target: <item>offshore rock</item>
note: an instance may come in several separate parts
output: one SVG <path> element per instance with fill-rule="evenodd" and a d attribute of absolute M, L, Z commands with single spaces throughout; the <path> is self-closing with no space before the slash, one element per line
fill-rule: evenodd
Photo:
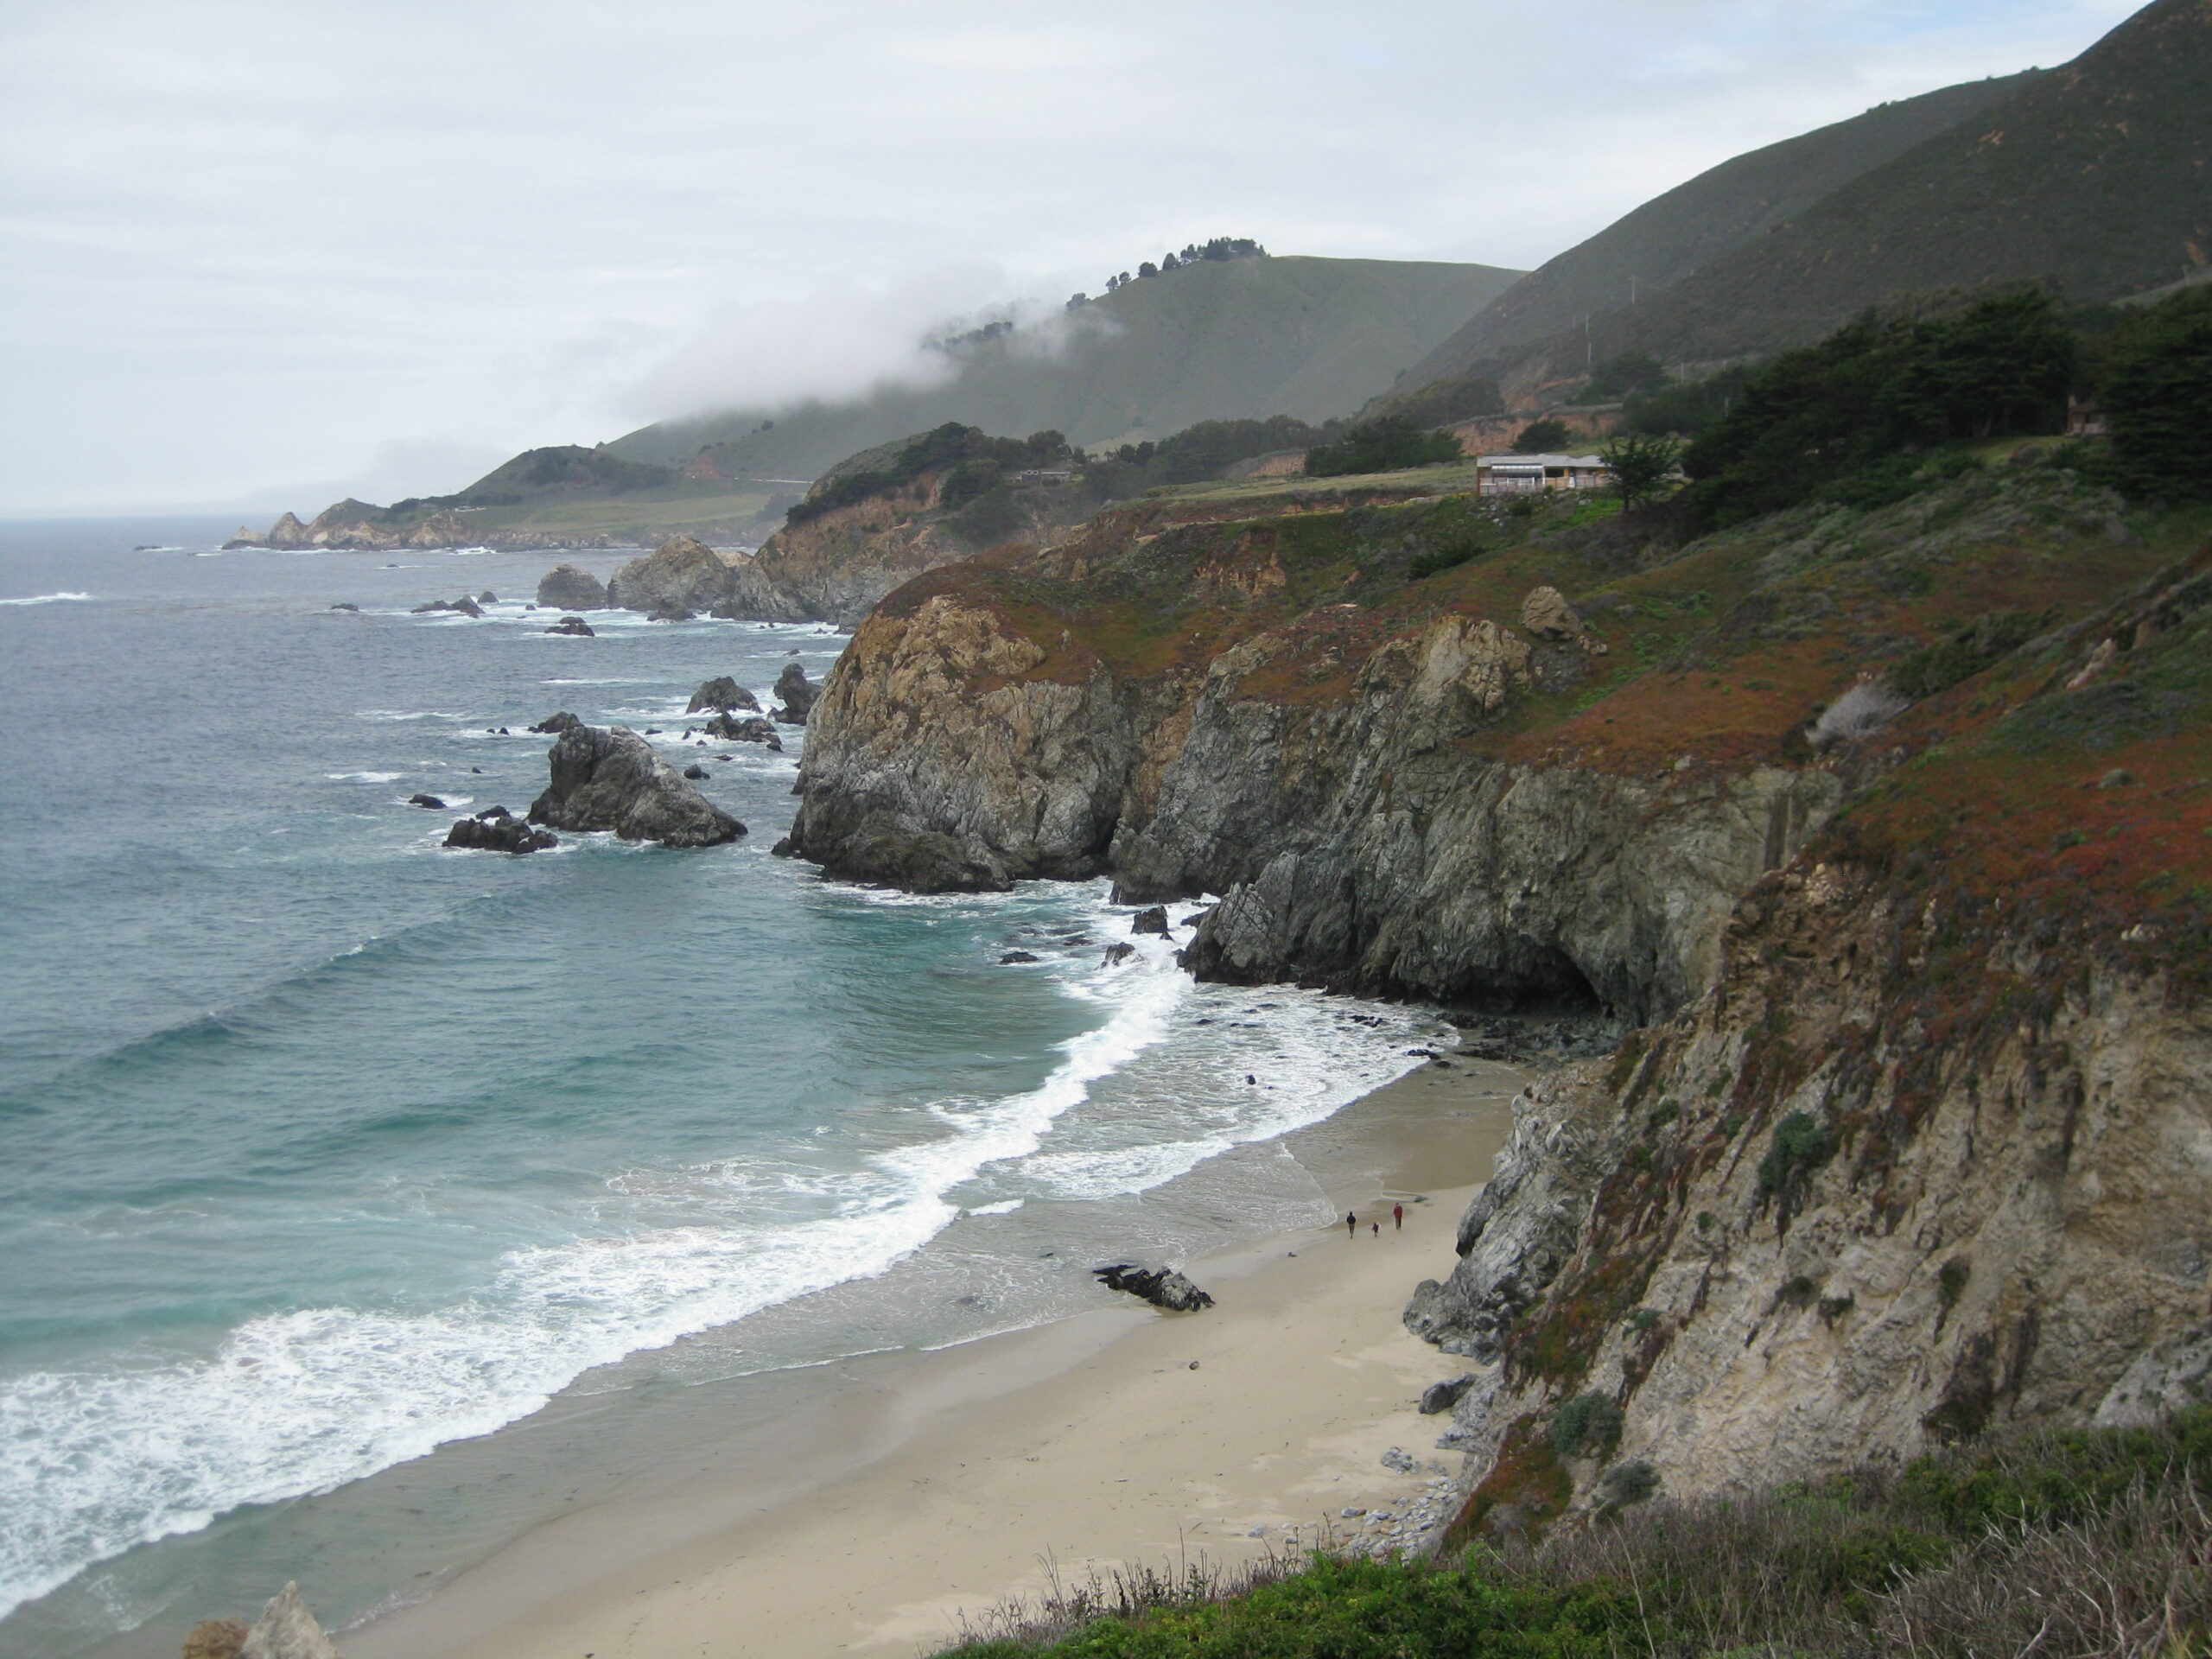
<path fill-rule="evenodd" d="M 747 834 L 745 826 L 701 795 L 644 738 L 624 726 L 601 728 L 581 725 L 561 734 L 550 751 L 550 785 L 530 809 L 530 821 L 576 832 L 609 830 L 626 840 L 652 840 L 676 849 L 722 844 Z"/>
<path fill-rule="evenodd" d="M 543 631 L 547 634 L 590 638 L 595 636 L 595 632 L 580 615 L 566 615 Z"/>
<path fill-rule="evenodd" d="M 741 717 L 723 712 L 710 718 L 701 729 L 707 736 L 724 741 L 758 743 L 774 752 L 780 753 L 783 746 L 772 724 L 766 719 L 757 715 Z"/>
<path fill-rule="evenodd" d="M 549 849 L 558 844 L 558 837 L 548 831 L 534 828 L 524 819 L 513 816 L 499 807 L 458 821 L 451 828 L 442 845 L 452 849 L 479 850 L 518 855 Z"/>
<path fill-rule="evenodd" d="M 1128 1262 L 1093 1268 L 1095 1277 L 1107 1287 L 1137 1296 L 1167 1311 L 1194 1312 L 1214 1305 L 1214 1299 L 1179 1271 L 1169 1268 L 1147 1269 Z"/>
<path fill-rule="evenodd" d="M 541 607 L 564 611 L 580 611 L 608 608 L 607 588 L 591 574 L 573 563 L 562 563 L 545 574 L 537 584 L 536 601 Z"/>
<path fill-rule="evenodd" d="M 1165 938 L 1169 936 L 1170 926 L 1165 906 L 1154 906 L 1141 911 L 1132 918 L 1131 933 L 1136 936 L 1152 935 Z"/>
<path fill-rule="evenodd" d="M 430 794 L 419 792 L 410 797 L 408 804 L 435 810 L 444 810 L 447 804 L 443 799 Z"/>
<path fill-rule="evenodd" d="M 529 728 L 531 733 L 539 734 L 558 735 L 583 725 L 578 716 L 569 711 L 557 711 L 542 721 Z"/>
<path fill-rule="evenodd" d="M 794 662 L 786 664 L 779 677 L 774 688 L 774 695 L 781 701 L 774 717 L 783 724 L 804 725 L 820 694 L 821 687 L 809 681 L 803 665 Z"/>
<path fill-rule="evenodd" d="M 340 1659 L 340 1655 L 300 1598 L 296 1583 L 288 1583 L 281 1592 L 268 1602 L 238 1650 L 239 1659 Z"/>
<path fill-rule="evenodd" d="M 686 714 L 709 711 L 726 712 L 737 709 L 759 712 L 760 705 L 754 696 L 728 675 L 706 680 L 695 690 L 687 705 Z"/>
<path fill-rule="evenodd" d="M 651 556 L 626 563 L 609 579 L 607 603 L 613 607 L 652 614 L 707 612 L 728 595 L 741 555 L 728 558 L 690 537 L 678 535 L 662 543 Z"/>

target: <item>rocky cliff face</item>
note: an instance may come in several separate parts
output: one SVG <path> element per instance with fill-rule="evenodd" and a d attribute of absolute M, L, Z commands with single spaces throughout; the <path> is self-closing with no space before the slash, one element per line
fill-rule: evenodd
<path fill-rule="evenodd" d="M 1757 881 L 1727 920 L 1715 987 L 1675 1018 L 1635 1034 L 1611 1060 L 1566 1070 L 1524 1096 L 1495 1176 L 1461 1224 L 1459 1265 L 1414 1295 L 1408 1326 L 1482 1366 L 1446 1439 L 1472 1452 L 1464 1529 L 1513 1528 L 1600 1502 L 1604 1464 L 1644 1462 L 1678 1495 L 1828 1476 L 2018 1423 L 2127 1422 L 2212 1393 L 2212 547 L 2161 577 L 2049 635 L 1916 714 L 1925 758 L 1885 776 L 1796 865 Z M 1621 1413 L 1617 1440 L 1588 1457 L 1561 1459 L 1547 1428 L 1564 1402 L 1593 1395 Z"/>
<path fill-rule="evenodd" d="M 995 887 L 1024 876 L 1112 874 L 1135 900 L 1219 893 L 1188 959 L 1204 975 L 1250 980 L 1290 977 L 1439 998 L 1592 1001 L 1635 1020 L 1671 1011 L 1710 983 L 1728 907 L 1762 873 L 1786 863 L 1882 754 L 1871 728 L 1815 752 L 1807 730 L 1859 677 L 2018 588 L 2024 536 L 2043 594 L 2078 600 L 2150 560 L 2096 493 L 2046 468 L 2020 466 L 1872 514 L 1812 509 L 1678 550 L 1641 545 L 1614 525 L 1575 526 L 1570 505 L 1528 526 L 1466 499 L 1192 493 L 1111 512 L 1053 549 L 1014 550 L 930 572 L 893 594 L 862 626 L 817 707 L 789 849 L 845 876 L 931 888 Z"/>

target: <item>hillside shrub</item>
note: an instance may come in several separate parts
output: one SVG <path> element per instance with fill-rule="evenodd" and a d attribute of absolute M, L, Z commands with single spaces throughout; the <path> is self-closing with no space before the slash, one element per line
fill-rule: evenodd
<path fill-rule="evenodd" d="M 1428 431 L 1402 415 L 1386 415 L 1351 427 L 1337 442 L 1313 446 L 1306 452 L 1306 472 L 1312 476 L 1338 476 L 1385 472 L 1454 461 L 1464 458 L 1458 442 L 1449 435 Z"/>
<path fill-rule="evenodd" d="M 2075 340 L 2046 295 L 2034 290 L 1986 301 L 1953 319 L 1859 320 L 1812 347 L 1783 353 L 1751 375 L 1726 414 L 1693 442 L 1683 457 L 1695 519 L 1707 528 L 1731 524 L 1826 495 L 1871 506 L 1910 492 L 1928 452 L 1945 443 L 2063 429 L 2076 362 Z"/>
<path fill-rule="evenodd" d="M 1336 422 L 1317 428 L 1290 416 L 1267 418 L 1201 421 L 1165 439 L 1129 444 L 1086 458 L 1081 464 L 1079 480 L 1086 497 L 1098 500 L 1125 499 L 1160 486 L 1215 479 L 1236 462 L 1262 454 L 1306 448 L 1326 441 L 1342 429 Z"/>
<path fill-rule="evenodd" d="M 1592 1392 L 1576 1395 L 1555 1408 L 1548 1430 L 1554 1449 L 1563 1457 L 1604 1457 L 1618 1441 L 1625 1418 L 1621 1408 L 1605 1395 Z"/>
<path fill-rule="evenodd" d="M 1802 1110 L 1788 1113 L 1776 1126 L 1768 1152 L 1764 1155 L 1757 1171 L 1759 1187 L 1768 1192 L 1779 1192 L 1827 1162 L 1837 1150 L 1834 1133 L 1825 1122 Z"/>
<path fill-rule="evenodd" d="M 995 471 L 1046 467 L 1072 464 L 1073 453 L 1060 432 L 1042 430 L 1025 439 L 992 437 L 976 428 L 950 422 L 909 440 L 887 460 L 848 472 L 834 469 L 787 511 L 785 524 L 796 526 L 872 496 L 908 486 L 925 474 L 940 470 L 953 474 L 968 464 L 987 465 Z M 993 486 L 983 485 L 973 493 L 978 496 Z M 971 484 L 982 474 L 970 474 Z"/>
<path fill-rule="evenodd" d="M 1423 427 L 1433 427 L 1502 412 L 1505 405 L 1497 380 L 1487 376 L 1463 375 L 1433 381 L 1413 392 L 1389 399 L 1386 412 L 1399 414 Z"/>
<path fill-rule="evenodd" d="M 2007 611 L 1984 614 L 1956 627 L 1948 638 L 1912 652 L 1891 666 L 1884 677 L 1904 697 L 1916 701 L 1936 695 L 1986 669 L 2053 624 L 2056 613 L 2050 612 Z"/>
<path fill-rule="evenodd" d="M 2111 425 L 2113 470 L 2129 493 L 2167 499 L 2212 499 L 2212 286 L 2199 286 L 2132 316 L 2103 341 L 2098 364 L 2098 395 Z"/>
<path fill-rule="evenodd" d="M 1561 451 L 1573 440 L 1574 434 L 1563 421 L 1548 417 L 1529 423 L 1514 439 L 1510 447 L 1511 454 L 1531 454 Z"/>

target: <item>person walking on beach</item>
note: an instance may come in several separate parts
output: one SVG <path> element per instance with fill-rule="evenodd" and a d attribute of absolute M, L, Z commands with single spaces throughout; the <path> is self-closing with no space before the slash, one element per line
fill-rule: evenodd
<path fill-rule="evenodd" d="M 1372 1236 L 1379 1239 L 1379 1219 L 1370 1223 Z"/>
<path fill-rule="evenodd" d="M 1394 1204 L 1393 1209 L 1394 1223 L 1394 1230 L 1402 1230 L 1404 1207 L 1402 1202 Z"/>
<path fill-rule="evenodd" d="M 1356 1214 L 1348 1211 L 1346 1218 L 1348 1239 L 1356 1238 L 1357 1220 Z"/>

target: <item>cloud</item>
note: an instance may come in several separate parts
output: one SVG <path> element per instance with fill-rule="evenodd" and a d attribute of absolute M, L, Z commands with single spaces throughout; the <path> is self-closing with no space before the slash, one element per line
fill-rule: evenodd
<path fill-rule="evenodd" d="M 991 319 L 1034 321 L 1046 315 L 1036 299 L 1007 297 L 1011 279 L 995 266 L 979 264 L 939 267 L 883 284 L 823 288 L 794 298 L 721 308 L 702 330 L 681 342 L 624 393 L 623 405 L 644 421 L 734 409 L 777 412 L 801 402 L 861 396 L 885 385 L 925 385 L 948 378 L 957 371 L 957 358 L 929 343 Z M 1021 335 L 1031 349 L 1052 349 L 1060 337 L 1057 329 L 1031 327 Z"/>
<path fill-rule="evenodd" d="M 912 343 L 938 322 L 1027 294 L 1058 300 L 1192 239 L 1249 234 L 1281 253 L 1403 257 L 1440 248 L 1490 264 L 1534 266 L 1650 196 L 1730 156 L 1910 92 L 2072 56 L 2133 9 L 2127 0 L 1567 0 L 1538 14 L 1506 0 L 1130 0 L 1077 14 L 988 0 L 632 0 L 616 18 L 594 0 L 75 0 L 0 9 L 0 511 L 241 497 L 270 478 L 355 477 L 385 437 L 436 431 L 505 448 L 612 437 L 637 421 L 734 398 L 771 404 L 932 372 Z"/>

